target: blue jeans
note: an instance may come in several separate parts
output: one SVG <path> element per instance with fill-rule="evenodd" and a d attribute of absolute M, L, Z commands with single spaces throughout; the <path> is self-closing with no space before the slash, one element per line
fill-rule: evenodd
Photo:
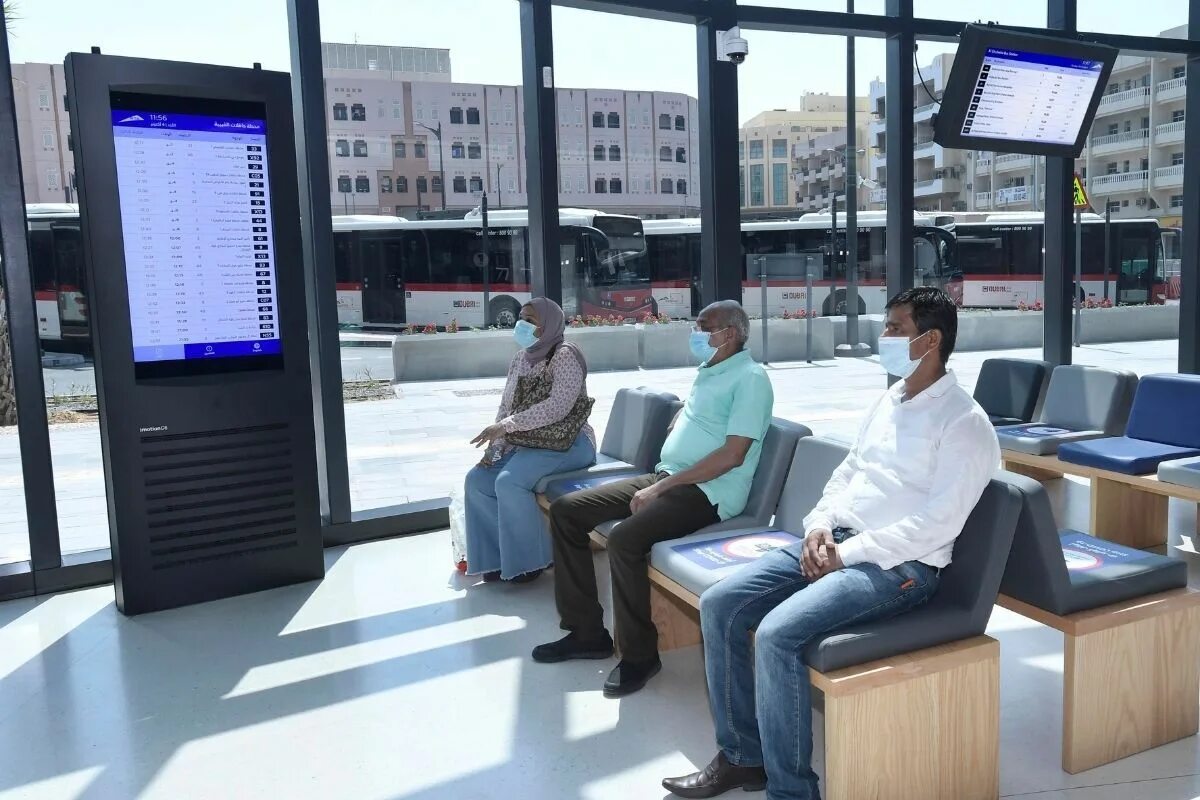
<path fill-rule="evenodd" d="M 916 561 L 886 571 L 872 564 L 859 564 L 834 572 L 810 583 L 800 571 L 801 543 L 771 552 L 710 588 L 702 595 L 700 605 L 708 688 L 718 743 L 731 764 L 766 767 L 770 800 L 819 800 L 818 780 L 811 767 L 812 747 L 810 684 L 803 651 L 810 639 L 835 629 L 899 614 L 925 603 L 938 587 L 939 571 Z"/>
<path fill-rule="evenodd" d="M 533 488 L 545 476 L 584 468 L 595 462 L 595 449 L 582 432 L 570 449 L 564 452 L 520 447 L 515 448 L 490 467 L 475 466 L 466 476 L 464 497 L 468 574 L 473 575 L 500 570 L 502 578 L 507 579 L 548 566 L 552 560 L 552 546 L 545 517 L 537 503 Z"/>

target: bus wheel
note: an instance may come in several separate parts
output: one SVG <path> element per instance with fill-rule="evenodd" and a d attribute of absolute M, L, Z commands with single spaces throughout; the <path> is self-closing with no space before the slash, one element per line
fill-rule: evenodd
<path fill-rule="evenodd" d="M 511 328 L 515 326 L 520 314 L 520 304 L 511 298 L 497 298 L 490 303 L 490 324 L 502 328 Z"/>

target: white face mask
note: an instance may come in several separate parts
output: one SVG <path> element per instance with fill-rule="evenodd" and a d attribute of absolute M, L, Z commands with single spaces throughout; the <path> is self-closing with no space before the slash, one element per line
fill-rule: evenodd
<path fill-rule="evenodd" d="M 924 356 L 915 360 L 910 358 L 910 345 L 930 332 L 929 331 L 910 340 L 906 337 L 900 336 L 895 337 L 881 336 L 878 341 L 878 347 L 881 366 L 890 374 L 901 379 L 907 379 L 917 370 Z"/>

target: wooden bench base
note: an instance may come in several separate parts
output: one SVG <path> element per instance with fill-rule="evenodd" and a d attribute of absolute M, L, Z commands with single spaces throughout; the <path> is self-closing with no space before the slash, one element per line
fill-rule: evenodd
<path fill-rule="evenodd" d="M 1000 594 L 998 605 L 1064 632 L 1063 733 L 1062 768 L 1072 775 L 1197 733 L 1200 728 L 1200 592 L 1182 589 L 1061 617 Z"/>
<path fill-rule="evenodd" d="M 1167 543 L 1169 498 L 1200 503 L 1200 490 L 1159 481 L 1156 476 L 1131 476 L 1061 461 L 1055 456 L 1038 456 L 1006 450 L 1002 452 L 1004 469 L 1030 477 L 1041 482 L 1061 478 L 1067 474 L 1087 478 L 1090 482 L 1090 533 L 1096 537 L 1138 549 L 1159 547 Z"/>

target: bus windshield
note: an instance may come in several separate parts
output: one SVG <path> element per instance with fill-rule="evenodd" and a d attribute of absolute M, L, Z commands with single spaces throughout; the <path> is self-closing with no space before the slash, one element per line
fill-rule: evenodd
<path fill-rule="evenodd" d="M 639 219 L 616 216 L 597 215 L 594 219 L 593 224 L 607 239 L 609 251 L 614 251 L 621 254 L 644 254 L 646 250 L 645 238 L 642 224 Z"/>

